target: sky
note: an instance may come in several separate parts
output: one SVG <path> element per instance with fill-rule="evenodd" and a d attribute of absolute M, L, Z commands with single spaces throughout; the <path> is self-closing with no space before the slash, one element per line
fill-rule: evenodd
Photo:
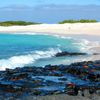
<path fill-rule="evenodd" d="M 100 10 L 100 0 L 0 0 L 0 21 L 17 20 L 31 21 L 35 22 L 50 23 L 56 23 L 63 20 L 68 19 L 95 19 L 99 21 L 100 21 L 100 14 L 99 16 Z"/>
<path fill-rule="evenodd" d="M 0 0 L 0 4 L 1 6 L 14 5 L 12 4 L 19 5 L 23 5 L 34 6 L 44 4 L 44 5 L 47 4 L 58 4 L 58 5 L 62 4 L 66 4 L 70 5 L 74 4 L 79 5 L 84 5 L 93 4 L 100 5 L 100 0 Z"/>

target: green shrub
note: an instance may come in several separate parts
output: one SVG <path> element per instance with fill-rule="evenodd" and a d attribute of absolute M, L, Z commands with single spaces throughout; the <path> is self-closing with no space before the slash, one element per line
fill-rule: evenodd
<path fill-rule="evenodd" d="M 23 25 L 28 25 L 41 24 L 39 23 L 30 22 L 20 21 L 7 21 L 3 22 L 0 22 L 0 26 L 9 26 L 18 25 L 22 26 Z"/>
<path fill-rule="evenodd" d="M 66 20 L 59 22 L 59 24 L 70 23 L 94 23 L 98 21 L 94 20 L 90 20 L 86 19 L 83 19 L 79 20 Z"/>

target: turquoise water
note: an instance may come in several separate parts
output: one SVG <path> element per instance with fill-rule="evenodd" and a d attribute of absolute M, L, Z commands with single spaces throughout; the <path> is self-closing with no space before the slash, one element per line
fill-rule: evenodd
<path fill-rule="evenodd" d="M 79 57 L 62 57 L 56 58 L 54 55 L 59 52 L 63 51 L 74 52 L 87 52 L 89 45 L 90 42 L 86 40 L 82 39 L 81 40 L 79 39 L 68 37 L 63 37 L 55 36 L 36 34 L 32 35 L 18 34 L 0 34 L 0 69 L 11 68 L 27 66 L 27 65 L 31 66 L 35 65 L 36 66 L 45 66 L 47 64 L 68 64 L 75 61 L 76 60 L 81 58 Z"/>

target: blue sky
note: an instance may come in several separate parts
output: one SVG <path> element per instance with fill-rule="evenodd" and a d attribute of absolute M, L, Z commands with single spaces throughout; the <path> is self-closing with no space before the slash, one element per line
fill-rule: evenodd
<path fill-rule="evenodd" d="M 95 19 L 99 21 L 100 21 L 100 0 L 0 0 L 0 21 L 17 20 L 31 21 L 35 22 L 50 23 L 56 23 L 63 20 L 68 19 Z"/>
<path fill-rule="evenodd" d="M 71 4 L 80 5 L 86 5 L 93 4 L 100 5 L 100 0 L 0 0 L 0 6 L 4 6 L 13 5 L 23 5 L 34 6 L 44 4 L 42 5 L 47 4 L 60 4 L 58 5 L 63 4 L 73 5 Z"/>

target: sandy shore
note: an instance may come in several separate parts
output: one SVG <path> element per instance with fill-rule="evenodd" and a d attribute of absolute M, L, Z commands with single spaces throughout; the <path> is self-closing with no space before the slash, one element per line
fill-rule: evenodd
<path fill-rule="evenodd" d="M 0 33 L 14 33 L 18 32 L 16 33 L 23 32 L 32 32 L 43 33 L 54 34 L 61 35 L 74 34 L 89 35 L 95 35 L 100 36 L 100 22 L 96 23 L 82 23 L 68 24 L 47 24 L 35 25 L 21 26 L 14 26 L 6 27 L 0 26 Z"/>

